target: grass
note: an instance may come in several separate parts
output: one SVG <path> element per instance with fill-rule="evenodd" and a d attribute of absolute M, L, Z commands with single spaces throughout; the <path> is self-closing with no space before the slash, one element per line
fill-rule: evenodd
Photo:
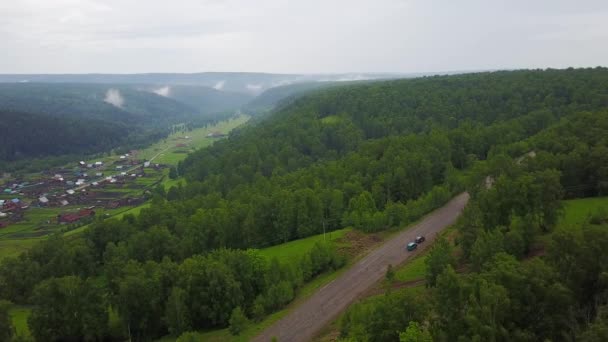
<path fill-rule="evenodd" d="M 587 198 L 563 201 L 564 205 L 564 215 L 561 219 L 558 225 L 558 229 L 571 229 L 574 227 L 578 227 L 588 219 L 590 215 L 602 207 L 608 209 L 608 197 L 596 197 L 592 198 Z"/>
<path fill-rule="evenodd" d="M 323 234 L 313 236 L 266 248 L 260 250 L 260 254 L 268 259 L 276 258 L 280 261 L 300 260 L 299 259 L 311 250 L 315 243 L 324 241 Z M 332 243 L 341 238 L 349 231 L 352 229 L 345 229 L 334 231 L 330 233 L 326 233 L 326 239 Z"/>
<path fill-rule="evenodd" d="M 178 162 L 186 158 L 188 154 L 183 152 L 187 151 L 190 152 L 203 147 L 211 145 L 216 139 L 208 138 L 207 134 L 216 131 L 226 133 L 248 121 L 249 116 L 241 116 L 218 123 L 217 125 L 199 128 L 184 133 L 180 132 L 171 135 L 165 139 L 154 144 L 145 149 L 139 151 L 138 157 L 148 160 L 157 155 L 159 156 L 152 162 L 162 164 L 177 165 Z M 178 147 L 177 144 L 187 144 L 187 147 Z M 186 135 L 190 139 L 185 139 Z"/>
<path fill-rule="evenodd" d="M 9 313 L 11 317 L 13 325 L 15 328 L 17 335 L 22 336 L 28 338 L 32 338 L 27 324 L 27 319 L 31 312 L 31 308 L 24 306 L 20 306 L 14 305 L 11 309 Z"/>
<path fill-rule="evenodd" d="M 36 239 L 30 238 L 32 239 L 20 239 L 0 240 L 0 260 L 1 260 L 7 257 L 14 257 L 28 250 L 36 244 L 42 240 L 40 239 Z"/>
<path fill-rule="evenodd" d="M 331 115 L 321 119 L 321 122 L 324 124 L 336 124 L 342 121 L 343 119 L 340 117 L 336 115 Z"/>
<path fill-rule="evenodd" d="M 428 250 L 423 254 L 418 256 L 413 260 L 408 262 L 401 267 L 399 267 L 395 273 L 395 280 L 402 282 L 412 281 L 419 279 L 424 278 L 426 274 L 426 265 L 425 261 L 427 256 Z"/>

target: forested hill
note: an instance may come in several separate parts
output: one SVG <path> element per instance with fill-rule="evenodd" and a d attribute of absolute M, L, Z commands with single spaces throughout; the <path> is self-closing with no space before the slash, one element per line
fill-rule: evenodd
<path fill-rule="evenodd" d="M 171 124 L 200 120 L 197 110 L 174 100 L 128 86 L 110 85 L 66 84 L 28 84 L 0 84 L 0 114 L 2 121 L 3 143 L 0 147 L 0 160 L 7 161 L 70 154 L 95 153 L 128 144 L 133 148 L 158 139 L 167 134 Z M 49 144 L 50 140 L 60 145 Z"/>
<path fill-rule="evenodd" d="M 364 141 L 415 133 L 432 133 L 446 137 L 452 142 L 451 149 L 439 151 L 459 169 L 466 166 L 469 158 L 485 159 L 492 146 L 521 139 L 542 129 L 566 114 L 574 111 L 598 109 L 608 105 L 608 68 L 498 72 L 399 80 L 333 88 L 300 98 L 258 126 L 243 130 L 230 139 L 192 155 L 183 162 L 181 171 L 192 179 L 203 180 L 214 174 L 226 180 L 232 178 L 252 180 L 257 172 L 267 177 L 275 173 L 283 173 L 307 166 L 319 160 L 335 160 L 359 148 Z"/>
<path fill-rule="evenodd" d="M 171 122 L 182 122 L 195 114 L 196 110 L 182 103 L 145 91 L 140 91 L 133 87 L 121 85 L 66 84 L 19 83 L 17 84 L 0 84 L 0 109 L 7 110 L 51 115 L 57 117 L 68 117 L 80 120 L 97 119 L 129 124 L 139 124 L 147 126 L 163 126 Z"/>
<path fill-rule="evenodd" d="M 68 154 L 86 154 L 95 151 L 102 151 L 114 146 L 123 141 L 132 131 L 125 126 L 106 121 L 90 119 L 85 122 L 70 118 L 57 119 L 47 115 L 11 112 L 0 110 L 0 160 L 13 160 L 30 157 L 53 156 Z"/>

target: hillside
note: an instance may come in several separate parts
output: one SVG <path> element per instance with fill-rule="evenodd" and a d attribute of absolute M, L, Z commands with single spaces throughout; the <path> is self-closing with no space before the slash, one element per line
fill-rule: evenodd
<path fill-rule="evenodd" d="M 118 146 L 132 130 L 125 126 L 107 121 L 91 119 L 84 122 L 69 118 L 62 118 L 61 120 L 45 115 L 25 113 L 19 113 L 0 110 L 0 160 L 9 161 L 35 157 L 54 156 L 69 154 L 84 154 L 104 150 L 110 147 Z"/>
<path fill-rule="evenodd" d="M 128 143 L 135 147 L 160 138 L 166 133 L 172 124 L 199 120 L 197 110 L 177 101 L 148 92 L 138 90 L 130 86 L 79 84 L 0 84 L 0 109 L 3 117 L 19 118 L 16 120 L 3 120 L 4 138 L 7 142 L 2 148 L 1 160 L 16 160 L 27 158 L 101 152 Z M 44 147 L 50 141 L 62 142 L 62 146 Z"/>
<path fill-rule="evenodd" d="M 327 88 L 333 86 L 346 85 L 342 83 L 328 82 L 311 82 L 307 83 L 301 83 L 289 85 L 285 85 L 271 88 L 258 95 L 244 106 L 245 111 L 253 113 L 261 113 L 271 111 L 281 104 L 286 104 L 297 97 L 314 90 Z"/>
<path fill-rule="evenodd" d="M 139 91 L 133 87 L 121 85 L 66 84 L 25 83 L 10 84 L 0 84 L 0 109 L 25 112 L 45 114 L 57 117 L 68 117 L 78 119 L 97 119 L 129 124 L 138 124 L 146 126 L 163 126 L 171 122 L 180 122 L 193 115 L 193 109 L 176 101 L 149 92 Z"/>
<path fill-rule="evenodd" d="M 556 235 L 547 261 L 535 259 L 523 264 L 539 240 L 551 233 L 559 217 L 561 198 L 600 195 L 607 191 L 608 145 L 608 68 L 510 71 L 386 81 L 334 87 L 304 94 L 256 123 L 233 131 L 228 138 L 189 155 L 172 174 L 185 176 L 185 180 L 168 189 L 158 186 L 150 207 L 120 220 L 98 220 L 81 236 L 50 238 L 19 258 L 7 259 L 0 267 L 0 298 L 33 306 L 30 326 L 35 337 L 53 331 L 52 340 L 75 335 L 144 340 L 191 331 L 231 327 L 248 319 L 259 321 L 288 305 L 303 286 L 317 276 L 344 266 L 344 255 L 326 244 L 318 244 L 295 260 L 265 259 L 256 249 L 348 227 L 368 234 L 406 227 L 465 190 L 472 195 L 456 234 L 459 261 L 472 273 L 458 276 L 449 243 L 440 241 L 431 252 L 427 284 L 434 288 L 415 298 L 407 294 L 388 295 L 369 306 L 357 307 L 344 318 L 341 335 L 354 340 L 399 341 L 399 332 L 431 334 L 441 341 L 457 335 L 463 340 L 570 340 L 591 328 L 589 324 L 606 305 L 605 256 L 608 234 L 593 226 L 582 236 Z M 593 241 L 592 249 L 569 248 L 570 240 L 582 247 L 583 241 Z M 119 323 L 107 328 L 110 307 Z M 562 249 L 569 257 L 560 259 Z"/>
<path fill-rule="evenodd" d="M 195 109 L 200 113 L 202 117 L 211 118 L 217 118 L 218 114 L 227 113 L 231 113 L 239 109 L 253 98 L 253 95 L 235 92 L 217 90 L 211 87 L 182 85 L 171 85 L 162 87 L 154 86 L 146 86 L 146 89 L 189 106 Z"/>

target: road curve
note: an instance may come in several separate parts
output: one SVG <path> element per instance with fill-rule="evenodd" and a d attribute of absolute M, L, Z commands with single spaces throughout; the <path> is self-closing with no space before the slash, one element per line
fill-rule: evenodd
<path fill-rule="evenodd" d="M 438 233 L 455 222 L 468 201 L 469 197 L 468 193 L 462 193 L 454 198 L 447 204 L 428 215 L 419 223 L 392 238 L 363 258 L 337 279 L 326 285 L 280 320 L 275 323 L 260 334 L 252 341 L 261 342 L 268 342 L 275 336 L 279 342 L 301 342 L 310 341 L 323 327 L 334 319 L 363 292 L 371 287 L 385 275 L 386 269 L 389 264 L 396 265 L 400 264 L 417 253 L 413 253 L 405 251 L 405 245 L 419 235 L 424 235 L 427 241 L 420 246 L 425 248 L 433 241 Z"/>

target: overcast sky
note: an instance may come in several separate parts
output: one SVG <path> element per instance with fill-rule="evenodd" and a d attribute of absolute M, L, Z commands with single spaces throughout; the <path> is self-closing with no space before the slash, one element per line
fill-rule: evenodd
<path fill-rule="evenodd" d="M 458 71 L 486 69 L 598 66 L 608 64 L 608 1 L 516 0 L 501 1 L 483 0 L 296 0 L 288 1 L 268 0 L 0 0 L 0 73 L 81 73 L 190 72 L 213 71 L 255 71 L 289 73 Z"/>

